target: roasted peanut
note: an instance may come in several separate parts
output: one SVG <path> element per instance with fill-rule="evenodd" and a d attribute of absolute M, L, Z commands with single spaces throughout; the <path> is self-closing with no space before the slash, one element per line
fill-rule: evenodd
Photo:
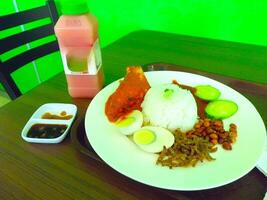
<path fill-rule="evenodd" d="M 204 123 L 204 127 L 209 127 L 210 126 L 210 122 L 209 121 L 205 121 Z"/>
<path fill-rule="evenodd" d="M 202 136 L 206 137 L 204 136 L 208 135 L 206 131 L 203 131 L 202 134 Z"/>
<path fill-rule="evenodd" d="M 216 120 L 215 122 L 214 120 L 214 125 L 218 127 L 222 127 L 223 125 L 222 121 Z"/>
<path fill-rule="evenodd" d="M 223 142 L 222 147 L 226 150 L 232 150 L 232 148 L 231 144 L 227 142 Z"/>
<path fill-rule="evenodd" d="M 219 138 L 218 141 L 219 144 L 221 144 L 225 141 L 221 138 Z"/>
<path fill-rule="evenodd" d="M 218 141 L 217 139 L 212 139 L 210 142 L 215 145 L 219 142 Z"/>
<path fill-rule="evenodd" d="M 237 137 L 237 132 L 231 131 L 229 134 L 230 137 Z"/>
<path fill-rule="evenodd" d="M 210 138 L 218 140 L 216 139 L 218 139 L 218 135 L 217 135 L 214 133 L 213 133 L 209 135 Z"/>
<path fill-rule="evenodd" d="M 237 126 L 235 124 L 231 123 L 230 126 L 230 128 L 237 129 Z"/>
<path fill-rule="evenodd" d="M 207 127 L 206 132 L 209 134 L 214 133 L 213 129 L 211 127 Z"/>
<path fill-rule="evenodd" d="M 224 133 L 220 133 L 218 134 L 220 138 L 225 139 L 227 137 Z"/>
<path fill-rule="evenodd" d="M 202 126 L 198 123 L 193 127 L 196 129 L 200 128 Z"/>
<path fill-rule="evenodd" d="M 201 127 L 197 130 L 201 133 L 205 130 L 205 127 Z"/>

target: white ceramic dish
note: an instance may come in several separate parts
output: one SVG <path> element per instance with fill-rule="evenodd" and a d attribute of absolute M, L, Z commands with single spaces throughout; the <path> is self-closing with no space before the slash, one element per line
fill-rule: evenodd
<path fill-rule="evenodd" d="M 105 103 L 110 95 L 115 91 L 119 84 L 117 80 L 106 87 L 93 99 L 88 108 L 85 119 L 85 128 L 88 140 L 97 154 L 111 167 L 126 176 L 142 183 L 161 188 L 177 190 L 199 190 L 212 188 L 224 185 L 234 181 L 242 177 L 254 168 L 265 147 L 266 139 L 266 132 L 264 124 L 259 114 L 251 102 L 238 92 L 223 84 L 206 77 L 190 73 L 166 71 L 161 71 L 157 72 L 149 72 L 145 73 L 150 85 L 154 85 L 172 82 L 174 79 L 183 84 L 194 86 L 201 84 L 211 84 L 222 92 L 221 99 L 227 99 L 232 100 L 238 104 L 239 108 L 237 113 L 228 119 L 224 120 L 225 128 L 229 127 L 229 123 L 235 123 L 238 127 L 238 137 L 232 151 L 226 151 L 219 147 L 217 152 L 211 155 L 217 159 L 210 162 L 206 161 L 197 165 L 196 167 L 170 169 L 166 167 L 158 166 L 155 163 L 158 155 L 144 152 L 140 149 L 124 135 L 120 134 L 118 130 L 108 122 L 108 120 L 104 113 Z"/>
<path fill-rule="evenodd" d="M 77 108 L 76 106 L 72 104 L 56 103 L 48 103 L 39 107 L 34 113 L 24 127 L 22 131 L 21 136 L 25 141 L 33 143 L 58 143 L 62 141 L 66 136 L 71 126 L 73 121 L 75 118 L 77 112 Z M 36 138 L 28 137 L 27 134 L 30 129 L 34 124 L 55 124 L 66 125 L 67 127 L 63 134 L 62 133 L 59 137 L 53 138 Z M 44 113 L 49 112 L 53 114 L 59 115 L 62 111 L 65 111 L 68 115 L 72 115 L 72 118 L 68 120 L 64 119 L 43 119 L 41 118 Z"/>

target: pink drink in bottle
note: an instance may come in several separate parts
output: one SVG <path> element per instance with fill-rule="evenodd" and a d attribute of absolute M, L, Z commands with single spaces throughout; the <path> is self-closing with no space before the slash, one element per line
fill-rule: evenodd
<path fill-rule="evenodd" d="M 62 2 L 62 15 L 57 22 L 55 27 L 55 31 L 58 41 L 67 81 L 69 94 L 73 97 L 84 98 L 89 98 L 95 96 L 101 89 L 103 85 L 103 79 L 102 62 L 98 34 L 98 24 L 96 19 L 93 15 L 89 13 L 88 7 L 86 1 L 82 1 L 78 0 L 74 1 L 69 0 Z"/>

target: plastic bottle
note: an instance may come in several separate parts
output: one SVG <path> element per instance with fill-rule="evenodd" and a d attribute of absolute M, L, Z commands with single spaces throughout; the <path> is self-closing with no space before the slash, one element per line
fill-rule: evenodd
<path fill-rule="evenodd" d="M 89 98 L 95 96 L 101 89 L 103 85 L 103 75 L 101 54 L 98 33 L 98 23 L 96 19 L 89 11 L 86 1 L 82 1 L 78 0 L 74 1 L 62 1 L 61 10 L 62 8 L 62 15 L 57 22 L 55 26 L 55 33 L 57 37 L 64 68 L 68 85 L 68 89 L 70 96 L 77 98 Z"/>

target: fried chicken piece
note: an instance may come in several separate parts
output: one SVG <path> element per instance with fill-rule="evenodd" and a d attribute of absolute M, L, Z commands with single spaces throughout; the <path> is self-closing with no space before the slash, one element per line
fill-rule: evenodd
<path fill-rule="evenodd" d="M 130 66 L 132 67 L 127 67 L 127 72 L 125 78 L 121 81 L 119 86 L 116 90 L 109 98 L 106 103 L 105 110 L 105 112 L 110 122 L 115 122 L 121 117 L 125 115 L 134 110 L 142 110 L 141 108 L 141 104 L 143 101 L 144 97 L 150 86 L 145 76 L 141 67 L 139 66 Z"/>

